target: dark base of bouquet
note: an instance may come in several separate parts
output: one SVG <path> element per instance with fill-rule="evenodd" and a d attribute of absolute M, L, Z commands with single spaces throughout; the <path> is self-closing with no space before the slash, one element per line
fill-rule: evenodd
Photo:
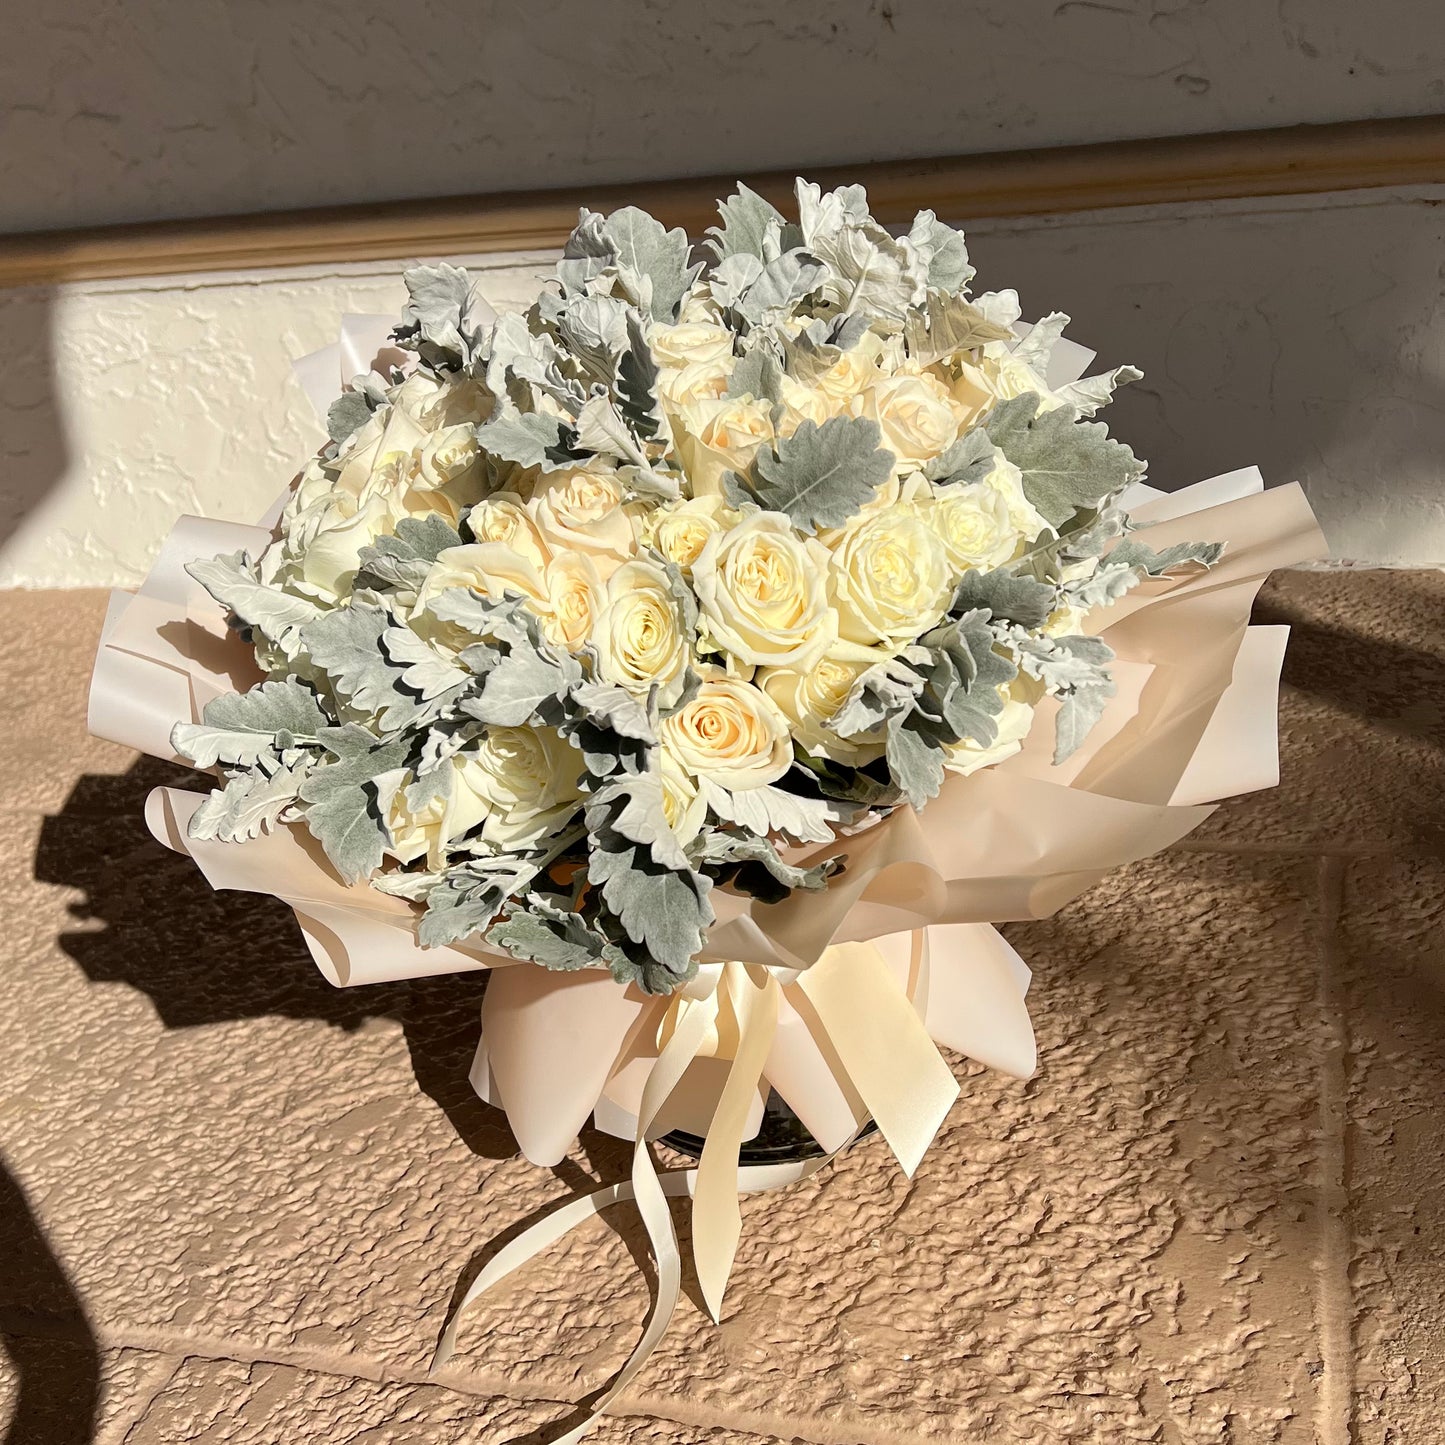
<path fill-rule="evenodd" d="M 809 1132 L 798 1117 L 776 1091 L 770 1090 L 765 1104 L 762 1124 L 756 1136 L 742 1145 L 738 1160 L 741 1166 L 785 1164 L 823 1157 L 828 1152 Z M 676 1152 L 693 1159 L 701 1158 L 705 1138 L 680 1130 L 664 1134 L 659 1141 Z M 857 1136 L 861 1139 L 877 1131 L 876 1123 L 870 1119 Z"/>

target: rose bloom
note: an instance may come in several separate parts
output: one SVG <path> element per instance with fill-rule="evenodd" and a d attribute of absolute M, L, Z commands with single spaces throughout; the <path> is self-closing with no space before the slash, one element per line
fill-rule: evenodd
<path fill-rule="evenodd" d="M 851 405 L 852 415 L 873 419 L 881 428 L 882 444 L 895 455 L 895 471 L 900 474 L 914 469 L 943 452 L 958 435 L 959 423 L 947 389 L 933 376 L 904 374 L 881 379 L 862 395 L 855 397 Z"/>
<path fill-rule="evenodd" d="M 829 584 L 841 638 L 865 646 L 881 646 L 894 650 L 908 645 L 943 618 L 955 592 L 956 572 L 949 564 L 942 540 L 921 520 L 918 506 L 901 503 L 850 521 L 833 545 Z"/>
<path fill-rule="evenodd" d="M 556 832 L 577 812 L 582 795 L 582 755 L 551 728 L 492 726 L 476 750 L 459 754 L 459 784 L 472 791 L 487 806 L 480 834 L 485 841 L 501 849 L 523 849 L 533 847 Z"/>
<path fill-rule="evenodd" d="M 833 639 L 834 625 L 827 598 L 828 552 L 817 539 L 801 537 L 781 513 L 760 512 L 709 538 L 693 567 L 693 584 L 701 611 L 700 628 L 711 642 L 746 664 L 805 667 L 818 658 Z"/>
<path fill-rule="evenodd" d="M 696 838 L 706 820 L 707 808 L 696 782 L 666 749 L 661 749 L 660 773 L 664 817 L 681 844 L 685 846 Z"/>
<path fill-rule="evenodd" d="M 885 348 L 884 339 L 868 331 L 832 365 L 818 375 L 812 384 L 839 409 L 845 408 L 860 394 L 868 390 L 880 375 L 878 362 Z"/>
<path fill-rule="evenodd" d="M 696 496 L 721 493 L 721 476 L 726 470 L 745 472 L 761 447 L 775 441 L 770 402 L 741 398 L 721 398 L 687 404 L 677 411 L 673 428 L 678 454 Z"/>
<path fill-rule="evenodd" d="M 468 516 L 468 524 L 478 543 L 504 543 L 539 570 L 546 567 L 551 554 L 536 524 L 526 509 L 520 496 L 512 493 L 496 493 L 475 504 Z"/>
<path fill-rule="evenodd" d="M 733 366 L 727 361 L 696 363 L 676 368 L 666 367 L 659 370 L 656 389 L 664 404 L 671 411 L 676 413 L 694 404 L 723 398 Z"/>
<path fill-rule="evenodd" d="M 591 639 L 597 650 L 599 676 L 644 697 L 653 685 L 658 685 L 661 706 L 670 706 L 682 692 L 691 651 L 691 639 L 684 632 L 678 606 L 663 570 L 652 562 L 637 559 L 620 567 L 606 583 L 606 601 L 594 624 Z"/>
<path fill-rule="evenodd" d="M 604 579 L 635 552 L 634 520 L 624 505 L 622 484 L 613 469 L 589 464 L 540 475 L 527 506 L 544 544 L 554 553 L 575 550 L 590 554 Z"/>
<path fill-rule="evenodd" d="M 775 703 L 751 683 L 725 677 L 715 677 L 703 682 L 695 696 L 682 708 L 661 723 L 660 734 L 665 763 L 668 757 L 689 776 L 705 779 L 733 791 L 748 790 L 778 781 L 792 765 L 791 737 L 787 720 Z"/>
<path fill-rule="evenodd" d="M 1062 404 L 1040 376 L 1026 363 L 1015 358 L 1009 351 L 996 355 L 985 354 L 976 361 L 961 360 L 958 364 L 958 372 L 949 389 L 961 429 L 965 430 L 977 423 L 997 402 L 1029 394 L 1040 397 L 1039 411 L 1048 411 Z"/>
<path fill-rule="evenodd" d="M 794 737 L 810 754 L 849 766 L 860 766 L 880 756 L 885 742 L 867 738 L 843 739 L 828 726 L 844 703 L 862 672 L 878 658 L 861 649 L 851 649 L 856 655 L 845 655 L 843 650 L 835 648 L 807 669 L 771 668 L 760 671 L 754 681 L 776 703 L 789 722 Z"/>
<path fill-rule="evenodd" d="M 572 652 L 580 651 L 590 637 L 603 604 L 603 584 L 593 561 L 583 553 L 567 553 L 553 558 L 547 565 L 543 578 L 548 604 L 542 615 L 542 630 L 551 642 Z"/>
<path fill-rule="evenodd" d="M 943 544 L 950 563 L 958 573 L 973 568 L 987 571 L 1019 557 L 1032 540 L 1047 530 L 1047 522 L 1024 496 L 1020 471 L 1000 455 L 992 472 L 980 482 L 937 487 L 933 503 L 922 513 Z"/>
<path fill-rule="evenodd" d="M 778 436 L 790 437 L 804 421 L 810 421 L 819 426 L 845 409 L 838 400 L 819 388 L 803 385 L 790 376 L 784 375 L 781 380 L 780 389 L 783 413 L 777 423 Z"/>
<path fill-rule="evenodd" d="M 717 364 L 733 357 L 734 333 L 730 328 L 706 320 L 669 325 L 654 325 L 648 338 L 651 351 L 660 367 L 679 368 L 695 364 Z"/>
<path fill-rule="evenodd" d="M 1010 696 L 1008 687 L 1000 690 L 1004 698 L 1002 711 L 994 718 L 998 731 L 994 743 L 985 746 L 971 739 L 965 739 L 947 748 L 944 767 L 952 772 L 964 776 L 1002 761 L 1019 752 L 1033 724 L 1035 713 L 1033 705 Z"/>
<path fill-rule="evenodd" d="M 423 611 L 437 597 L 447 590 L 461 588 L 474 590 L 494 601 L 501 601 L 508 593 L 521 594 L 539 613 L 548 610 L 548 589 L 542 574 L 531 560 L 504 542 L 483 542 L 443 549 L 434 561 L 418 594 L 417 611 Z"/>
<path fill-rule="evenodd" d="M 451 775 L 449 784 L 445 784 L 420 808 L 413 810 L 406 802 L 406 790 L 416 780 L 410 771 L 403 774 L 383 813 L 389 839 L 387 851 L 400 862 L 408 863 L 424 855 L 431 870 L 444 867 L 449 844 L 471 832 L 487 816 L 488 804 L 468 783 L 468 770 L 462 758 L 454 757 L 444 765 Z"/>
<path fill-rule="evenodd" d="M 689 573 L 710 537 L 721 532 L 736 521 L 737 513 L 728 508 L 720 494 L 663 504 L 648 512 L 642 523 L 641 540 L 678 566 L 685 573 Z"/>

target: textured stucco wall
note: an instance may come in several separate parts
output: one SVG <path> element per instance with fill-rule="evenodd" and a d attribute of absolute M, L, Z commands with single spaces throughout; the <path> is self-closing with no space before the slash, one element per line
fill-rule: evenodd
<path fill-rule="evenodd" d="M 977 225 L 968 230 L 982 286 L 1016 286 L 1029 316 L 1063 308 L 1075 315 L 1074 335 L 1099 349 L 1103 364 L 1134 360 L 1147 374 L 1111 408 L 1110 425 L 1152 463 L 1152 480 L 1167 488 L 1255 462 L 1272 482 L 1303 481 L 1339 557 L 1380 563 L 1445 564 L 1445 314 L 1443 189 L 1169 208 Z M 395 311 L 400 305 L 399 265 L 82 285 L 58 291 L 0 294 L 0 585 L 90 585 L 136 582 L 175 515 L 187 510 L 249 521 L 259 514 L 321 437 L 307 404 L 289 376 L 289 359 L 332 340 L 342 311 Z M 482 289 L 500 305 L 520 305 L 548 264 L 545 257 L 507 257 L 483 262 Z"/>
<path fill-rule="evenodd" d="M 6 5 L 0 66 L 0 231 L 383 198 L 806 165 L 1437 111 L 1445 99 L 1445 16 L 1432 0 L 1107 0 L 729 0 L 723 4 L 686 0 L 420 0 L 404 5 L 335 0 L 163 3 L 159 0 L 68 0 L 63 5 Z"/>

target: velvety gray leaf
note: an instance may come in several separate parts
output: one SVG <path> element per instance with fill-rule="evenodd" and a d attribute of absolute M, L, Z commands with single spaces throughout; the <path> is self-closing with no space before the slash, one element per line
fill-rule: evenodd
<path fill-rule="evenodd" d="M 426 909 L 418 924 L 418 939 L 423 947 L 431 948 L 449 945 L 483 933 L 511 897 L 532 882 L 540 870 L 535 861 L 514 855 L 473 859 L 452 865 L 426 895 Z"/>
<path fill-rule="evenodd" d="M 1013 347 L 1012 354 L 1015 359 L 1026 364 L 1041 378 L 1046 376 L 1050 357 L 1056 344 L 1070 320 L 1069 316 L 1060 312 L 1052 312 L 1043 317 L 1031 327 L 1026 335 Z"/>
<path fill-rule="evenodd" d="M 570 449 L 571 437 L 558 418 L 538 413 L 523 413 L 504 398 L 498 398 L 497 414 L 476 429 L 478 445 L 490 455 L 527 467 L 537 466 L 548 471 L 575 464 L 577 459 Z"/>
<path fill-rule="evenodd" d="M 752 396 L 752 398 L 776 402 L 781 399 L 782 366 L 770 348 L 764 345 L 756 345 L 738 361 L 730 377 L 726 394 L 730 397 Z"/>
<path fill-rule="evenodd" d="M 618 407 L 624 421 L 636 436 L 644 440 L 665 436 L 667 428 L 665 418 L 657 396 L 658 368 L 646 338 L 640 317 L 636 311 L 629 311 L 627 319 L 627 334 L 628 346 L 619 359 L 616 392 Z"/>
<path fill-rule="evenodd" d="M 868 501 L 891 474 L 894 456 L 880 446 L 881 432 L 871 419 L 840 416 L 828 419 L 821 427 L 804 420 L 792 436 L 780 440 L 774 451 L 760 453 L 754 464 L 753 489 L 759 502 L 767 509 L 786 514 L 794 526 L 807 533 L 842 525 Z"/>
<path fill-rule="evenodd" d="M 737 191 L 731 197 L 717 203 L 722 225 L 709 228 L 707 244 L 719 261 L 739 253 L 755 256 L 761 261 L 769 259 L 770 250 L 775 256 L 784 221 L 782 215 L 771 203 L 745 185 L 739 184 Z"/>
<path fill-rule="evenodd" d="M 914 809 L 920 809 L 940 791 L 945 775 L 945 753 L 937 741 L 911 728 L 906 720 L 894 718 L 887 731 L 887 759 L 891 774 Z"/>
<path fill-rule="evenodd" d="M 259 770 L 239 774 L 229 779 L 224 788 L 212 792 L 195 812 L 188 826 L 188 833 L 192 838 L 237 842 L 251 840 L 274 828 L 285 813 L 296 805 L 300 787 L 310 769 L 311 760 L 307 759 L 291 767 L 279 767 L 269 776 Z"/>
<path fill-rule="evenodd" d="M 354 603 L 322 615 L 304 629 L 303 642 L 314 666 L 327 676 L 340 696 L 366 712 L 379 712 L 394 700 L 398 669 L 391 667 L 381 649 L 381 636 L 392 623 L 392 616 L 385 608 Z"/>
<path fill-rule="evenodd" d="M 1017 576 L 1005 570 L 982 572 L 970 569 L 960 580 L 951 609 L 956 614 L 986 608 L 994 618 L 1001 618 L 1030 629 L 1040 628 L 1055 607 L 1056 594 L 1054 587 L 1029 577 Z"/>
<path fill-rule="evenodd" d="M 360 551 L 360 565 L 355 584 L 358 589 L 415 592 L 421 585 L 440 551 L 462 544 L 462 538 L 439 513 L 429 513 L 424 518 L 404 517 L 396 524 L 395 535 L 384 535 Z"/>
<path fill-rule="evenodd" d="M 924 473 L 934 483 L 967 485 L 982 480 L 995 468 L 998 453 L 985 431 L 976 427 L 960 436 L 940 455 L 926 463 Z"/>
<path fill-rule="evenodd" d="M 1127 564 L 1117 564 L 1111 559 L 1099 566 L 1092 576 L 1065 584 L 1061 590 L 1062 597 L 1068 604 L 1086 611 L 1111 604 L 1126 593 L 1141 580 L 1143 572 Z"/>
<path fill-rule="evenodd" d="M 795 303 L 811 293 L 826 275 L 826 269 L 820 262 L 803 252 L 794 250 L 784 253 L 766 264 L 735 306 L 739 314 L 752 325 L 759 325 L 772 313 L 789 310 Z"/>
<path fill-rule="evenodd" d="M 1067 406 L 1039 413 L 1039 398 L 1031 394 L 999 402 L 982 423 L 991 441 L 1021 470 L 1025 494 L 1049 523 L 1060 527 L 1081 510 L 1091 508 L 1142 476 L 1146 468 L 1126 445 L 1109 438 L 1104 424 L 1078 421 Z"/>
<path fill-rule="evenodd" d="M 1066 693 L 1072 689 L 1102 682 L 1105 675 L 1103 670 L 1115 654 L 1100 638 L 1084 636 L 1057 636 L 1017 637 L 1013 643 L 1022 671 L 1043 682 L 1050 692 Z"/>
<path fill-rule="evenodd" d="M 940 221 L 931 209 L 918 212 L 909 233 L 909 240 L 925 259 L 927 266 L 927 285 L 930 289 L 950 293 L 960 292 L 976 272 L 970 264 L 964 234 Z"/>
<path fill-rule="evenodd" d="M 624 737 L 655 745 L 657 738 L 655 724 L 649 705 L 624 688 L 613 684 L 585 681 L 571 690 L 571 699 L 574 705 L 581 708 L 591 717 Z"/>
<path fill-rule="evenodd" d="M 206 705 L 201 724 L 178 723 L 170 735 L 173 748 L 200 768 L 209 768 L 218 763 L 247 767 L 282 748 L 317 740 L 330 723 L 312 690 L 295 678 L 264 682 L 243 693 L 222 694 Z"/>
<path fill-rule="evenodd" d="M 569 972 L 585 968 L 608 967 L 625 963 L 625 954 L 576 912 L 559 906 L 538 895 L 534 895 L 523 905 L 515 906 L 486 933 L 487 941 L 523 961 L 540 965 L 550 970 Z"/>
<path fill-rule="evenodd" d="M 583 207 L 579 220 L 564 246 L 563 257 L 557 268 L 558 279 L 567 293 L 580 293 L 586 290 L 588 283 L 616 261 L 616 252 L 605 231 L 604 217 Z"/>
<path fill-rule="evenodd" d="M 690 245 L 685 231 L 678 227 L 669 231 L 645 211 L 629 206 L 617 210 L 606 218 L 602 230 L 616 255 L 619 271 L 626 283 L 629 277 L 648 279 L 647 295 L 635 294 L 633 300 L 646 308 L 653 319 L 666 322 L 674 319 L 678 306 L 697 271 L 688 264 Z"/>
<path fill-rule="evenodd" d="M 830 727 L 842 737 L 849 738 L 870 734 L 894 717 L 911 711 L 924 683 L 921 675 L 909 665 L 906 656 L 875 663 L 859 676 L 845 702 L 830 721 Z M 910 649 L 909 654 L 926 658 L 918 649 Z"/>
<path fill-rule="evenodd" d="M 465 713 L 489 724 L 500 726 L 521 726 L 532 720 L 547 702 L 554 700 L 567 688 L 567 675 L 559 665 L 533 650 L 518 648 L 500 661 L 483 678 L 479 695 L 468 698 L 460 704 Z"/>
<path fill-rule="evenodd" d="M 631 462 L 644 470 L 649 465 L 647 456 L 639 440 L 633 433 L 609 396 L 604 393 L 589 398 L 576 418 L 576 446 L 591 452 Z"/>
<path fill-rule="evenodd" d="M 673 870 L 654 862 L 646 845 L 632 843 L 615 833 L 593 838 L 588 867 L 589 880 L 600 889 L 605 904 L 633 942 L 645 948 L 652 960 L 676 978 L 688 977 L 703 941 L 704 932 L 715 918 L 708 896 L 712 883 L 694 870 Z"/>
<path fill-rule="evenodd" d="M 403 738 L 381 743 L 365 729 L 350 723 L 344 727 L 328 729 L 322 739 L 335 760 L 318 768 L 304 781 L 300 795 L 306 805 L 306 823 L 343 879 L 351 883 L 362 879 L 380 866 L 387 836 L 378 805 L 375 784 L 376 777 L 404 766 L 410 744 Z"/>
<path fill-rule="evenodd" d="M 1071 382 L 1054 389 L 1055 396 L 1083 417 L 1090 417 L 1111 400 L 1114 392 L 1119 386 L 1142 379 L 1143 372 L 1131 365 L 1123 365 L 1111 371 Z"/>
<path fill-rule="evenodd" d="M 991 341 L 1013 339 L 1012 330 L 989 319 L 977 306 L 961 296 L 930 289 L 922 308 L 910 309 L 904 321 L 904 339 L 909 355 L 921 365 L 930 365 L 960 351 L 976 349 Z"/>
<path fill-rule="evenodd" d="M 1226 544 L 1217 542 L 1189 542 L 1176 544 L 1156 552 L 1143 543 L 1133 538 L 1125 538 L 1108 555 L 1109 562 L 1137 568 L 1152 577 L 1160 576 L 1175 568 L 1188 564 L 1194 564 L 1204 567 L 1213 566 L 1223 554 Z"/>
<path fill-rule="evenodd" d="M 660 774 L 649 769 L 641 773 L 621 776 L 600 788 L 588 799 L 585 815 L 589 833 L 605 839 L 612 833 L 645 849 L 653 862 L 664 868 L 686 871 L 690 865 L 675 834 L 666 820 Z"/>
<path fill-rule="evenodd" d="M 773 841 L 764 836 L 730 831 L 712 830 L 701 836 L 700 861 L 705 864 L 720 865 L 751 862 L 759 864 L 787 891 L 798 889 L 813 891 L 826 887 L 827 880 L 842 867 L 840 859 L 830 858 L 810 868 L 802 868 L 784 861 Z"/>
<path fill-rule="evenodd" d="M 471 279 L 464 269 L 445 263 L 410 268 L 403 275 L 409 298 L 403 312 L 403 324 L 396 334 L 403 340 L 410 334 L 441 354 L 464 361 L 470 356 L 470 347 L 465 320 L 471 289 Z"/>
<path fill-rule="evenodd" d="M 366 394 L 352 390 L 344 392 L 330 404 L 327 413 L 327 429 L 329 437 L 337 443 L 343 443 L 371 419 L 372 408 Z"/>
<path fill-rule="evenodd" d="M 711 294 L 717 305 L 725 310 L 738 308 L 747 292 L 763 273 L 765 262 L 750 253 L 740 252 L 726 257 L 713 270 L 708 279 Z"/>
<path fill-rule="evenodd" d="M 702 792 L 712 812 L 723 821 L 737 825 L 760 837 L 783 832 L 800 842 L 830 842 L 835 836 L 829 822 L 838 816 L 838 809 L 827 800 L 799 796 L 773 785 L 733 792 L 705 778 L 702 782 Z"/>
<path fill-rule="evenodd" d="M 609 386 L 615 376 L 617 359 L 627 344 L 627 319 L 630 309 L 621 299 L 600 295 L 587 295 L 569 301 L 560 311 L 557 323 L 561 338 L 571 356 L 582 365 L 584 375 Z"/>
<path fill-rule="evenodd" d="M 1053 759 L 1055 765 L 1062 763 L 1079 747 L 1102 715 L 1108 701 L 1116 693 L 1116 686 L 1112 679 L 1107 679 L 1078 687 L 1063 699 L 1056 718 L 1055 729 L 1056 738 Z"/>
<path fill-rule="evenodd" d="M 255 576 L 253 566 L 242 552 L 189 562 L 185 569 L 217 601 L 234 613 L 240 621 L 254 628 L 289 655 L 294 657 L 302 626 L 321 615 L 322 610 L 316 603 L 263 584 Z"/>

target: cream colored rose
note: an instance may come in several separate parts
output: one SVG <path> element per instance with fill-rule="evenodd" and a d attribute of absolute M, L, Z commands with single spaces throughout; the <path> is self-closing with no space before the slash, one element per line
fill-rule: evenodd
<path fill-rule="evenodd" d="M 777 423 L 778 436 L 791 436 L 805 420 L 819 426 L 843 410 L 843 404 L 823 390 L 803 385 L 790 376 L 784 375 L 781 380 L 780 391 L 783 412 Z"/>
<path fill-rule="evenodd" d="M 859 676 L 877 658 L 867 656 L 845 657 L 832 650 L 807 669 L 771 668 L 759 672 L 754 682 L 776 703 L 789 722 L 794 737 L 809 753 L 849 766 L 859 766 L 882 755 L 883 740 L 843 739 L 828 726 L 849 695 Z"/>
<path fill-rule="evenodd" d="M 841 637 L 857 644 L 897 649 L 909 644 L 942 619 L 953 596 L 956 580 L 940 538 L 921 520 L 918 506 L 901 503 L 851 521 L 834 545 L 828 583 Z"/>
<path fill-rule="evenodd" d="M 515 849 L 534 846 L 560 829 L 578 810 L 583 794 L 580 784 L 582 769 L 581 754 L 552 729 L 524 727 L 491 727 L 476 750 L 459 754 L 459 783 L 476 795 L 487 808 L 480 836 L 498 848 Z"/>
<path fill-rule="evenodd" d="M 826 548 L 815 539 L 801 537 L 783 515 L 762 511 L 709 538 L 693 567 L 693 583 L 701 613 L 699 628 L 705 639 L 748 665 L 806 667 L 819 657 L 835 636 L 827 592 L 829 558 Z"/>
<path fill-rule="evenodd" d="M 642 522 L 641 539 L 688 574 L 709 539 L 737 521 L 737 513 L 727 506 L 721 495 L 686 499 L 661 505 L 649 511 Z"/>
<path fill-rule="evenodd" d="M 723 398 L 686 404 L 675 413 L 673 429 L 679 457 L 695 495 L 717 495 L 721 490 L 721 475 L 726 471 L 746 471 L 762 446 L 771 445 L 775 439 L 771 406 L 767 401 L 742 398 Z"/>
<path fill-rule="evenodd" d="M 572 652 L 580 651 L 592 635 L 604 598 L 603 584 L 595 566 L 589 557 L 580 553 L 567 553 L 554 558 L 548 564 L 543 577 L 549 605 L 542 617 L 543 631 L 552 642 Z"/>
<path fill-rule="evenodd" d="M 635 552 L 636 546 L 634 515 L 625 507 L 623 487 L 614 470 L 588 465 L 545 474 L 539 478 L 527 507 L 546 546 L 554 553 L 576 550 L 590 555 L 604 579 Z"/>
<path fill-rule="evenodd" d="M 998 730 L 994 743 L 985 746 L 971 739 L 965 739 L 946 749 L 945 767 L 950 771 L 964 776 L 1002 761 L 1019 752 L 1032 726 L 1035 716 L 1034 708 L 1027 703 L 1008 696 L 1008 689 L 1001 689 L 1004 699 L 1002 711 L 994 718 Z"/>
<path fill-rule="evenodd" d="M 854 398 L 869 389 L 880 376 L 878 361 L 884 350 L 884 339 L 869 331 L 851 348 L 845 351 L 839 359 L 819 375 L 813 385 L 841 409 L 850 405 Z"/>
<path fill-rule="evenodd" d="M 960 360 L 956 377 L 948 388 L 961 431 L 975 424 L 1000 401 L 1034 393 L 1040 398 L 1039 411 L 1048 411 L 1062 404 L 1040 376 L 1026 363 L 1005 350 L 997 355 L 984 354 L 975 361 Z"/>
<path fill-rule="evenodd" d="M 434 795 L 416 810 L 408 806 L 405 792 L 416 780 L 411 772 L 404 773 L 386 805 L 385 818 L 389 841 L 387 851 L 400 862 L 407 863 L 425 855 L 429 869 L 444 867 L 449 845 L 472 831 L 487 815 L 490 805 L 468 784 L 468 771 L 462 759 L 454 757 L 442 766 L 451 774 Z"/>
<path fill-rule="evenodd" d="M 666 749 L 661 749 L 660 775 L 661 779 L 663 812 L 669 826 L 684 847 L 695 839 L 706 820 L 707 807 L 696 782 Z"/>
<path fill-rule="evenodd" d="M 675 413 L 695 404 L 722 398 L 726 392 L 732 367 L 725 361 L 690 364 L 676 368 L 664 368 L 659 371 L 656 389 L 668 410 Z"/>
<path fill-rule="evenodd" d="M 551 552 L 543 540 L 540 530 L 518 495 L 510 493 L 497 493 L 475 504 L 468 516 L 468 524 L 478 543 L 498 543 L 506 545 L 541 571 L 551 559 Z"/>
<path fill-rule="evenodd" d="M 697 364 L 715 365 L 733 358 L 734 334 L 730 328 L 709 322 L 699 321 L 653 326 L 648 342 L 659 367 L 679 368 Z"/>
<path fill-rule="evenodd" d="M 904 374 L 880 379 L 864 394 L 853 399 L 851 407 L 853 415 L 874 420 L 881 428 L 882 444 L 895 455 L 895 472 L 899 474 L 912 470 L 943 452 L 957 437 L 959 423 L 947 389 L 933 376 Z"/>
<path fill-rule="evenodd" d="M 480 496 L 481 478 L 480 452 L 474 427 L 467 425 L 455 425 L 432 433 L 417 452 L 417 475 L 412 484 L 421 489 L 445 489 L 458 495 L 470 490 Z M 468 503 L 476 497 L 467 497 Z"/>
<path fill-rule="evenodd" d="M 597 650 L 599 676 L 643 697 L 656 684 L 662 706 L 671 705 L 681 693 L 691 652 L 691 639 L 686 633 L 665 572 L 653 562 L 636 560 L 619 567 L 606 584 L 606 601 L 594 625 L 591 639 Z"/>
<path fill-rule="evenodd" d="M 301 520 L 290 539 L 293 558 L 288 580 L 300 582 L 307 593 L 325 599 L 344 599 L 350 595 L 359 566 L 361 549 L 375 543 L 381 535 L 391 535 L 399 518 L 394 499 L 375 494 L 359 504 L 342 493 L 318 504 L 311 515 Z"/>
<path fill-rule="evenodd" d="M 727 678 L 705 680 L 694 697 L 680 710 L 663 721 L 659 735 L 665 754 L 689 776 L 704 779 L 736 792 L 774 783 L 788 771 L 793 759 L 788 721 L 774 702 L 752 684 Z"/>
<path fill-rule="evenodd" d="M 472 589 L 497 602 L 511 595 L 522 597 L 531 610 L 544 616 L 550 611 L 550 598 L 546 580 L 533 563 L 504 543 L 477 543 L 446 549 L 439 553 L 419 591 L 411 626 L 437 645 L 457 652 L 472 639 L 456 624 L 439 625 L 434 618 L 427 622 L 423 616 L 439 596 L 452 589 Z"/>
<path fill-rule="evenodd" d="M 922 514 L 943 542 L 951 566 L 959 573 L 969 569 L 991 570 L 1019 557 L 1039 534 L 1047 530 L 1047 523 L 1025 497 L 1019 470 L 1000 455 L 992 472 L 981 482 L 937 487 L 934 502 Z"/>

